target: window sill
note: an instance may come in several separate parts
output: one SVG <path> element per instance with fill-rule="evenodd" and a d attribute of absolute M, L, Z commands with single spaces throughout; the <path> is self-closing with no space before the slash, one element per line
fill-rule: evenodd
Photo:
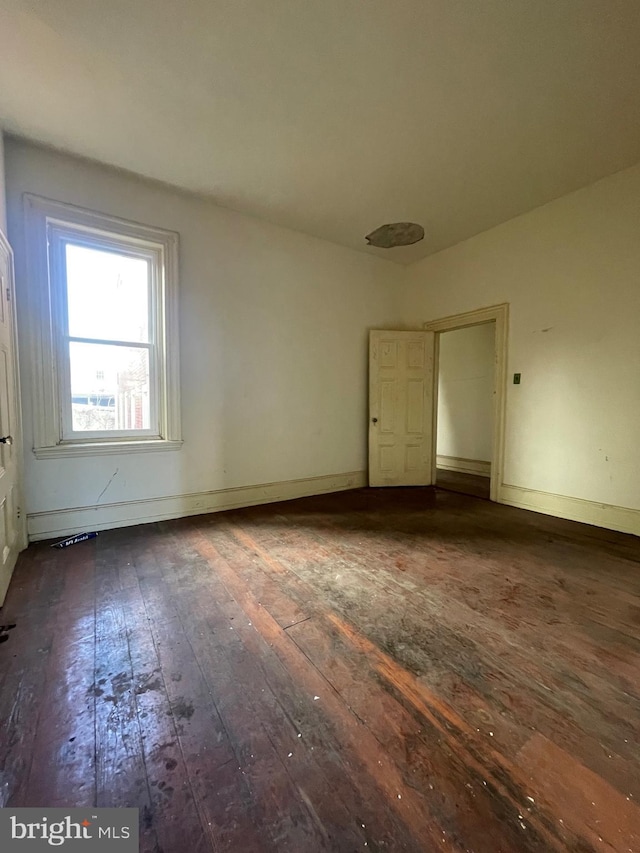
<path fill-rule="evenodd" d="M 172 451 L 181 449 L 183 442 L 179 440 L 150 439 L 146 440 L 81 443 L 73 443 L 34 448 L 33 452 L 37 459 L 46 459 L 72 457 L 93 456 L 147 452 Z"/>

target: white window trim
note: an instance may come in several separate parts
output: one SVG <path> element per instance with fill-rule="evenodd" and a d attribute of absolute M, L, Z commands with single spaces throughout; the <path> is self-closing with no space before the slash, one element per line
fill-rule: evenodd
<path fill-rule="evenodd" d="M 178 318 L 178 237 L 176 233 L 142 225 L 25 193 L 25 206 L 28 286 L 27 290 L 29 337 L 34 423 L 34 453 L 38 459 L 180 449 L 181 445 Z M 55 330 L 61 302 L 60 295 L 53 292 L 49 272 L 49 229 L 63 234 L 66 225 L 76 232 L 84 230 L 89 238 L 93 234 L 104 242 L 111 234 L 115 240 L 129 238 L 138 249 L 146 243 L 149 251 L 161 254 L 165 279 L 159 290 L 163 298 L 156 301 L 161 316 L 158 323 L 158 362 L 165 366 L 157 378 L 157 390 L 159 434 L 104 436 L 63 439 L 63 419 L 61 404 L 64 378 L 59 375 L 60 355 L 60 339 Z"/>

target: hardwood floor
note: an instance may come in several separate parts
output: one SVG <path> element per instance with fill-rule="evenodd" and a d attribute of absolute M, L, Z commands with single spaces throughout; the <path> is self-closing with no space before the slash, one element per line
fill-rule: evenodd
<path fill-rule="evenodd" d="M 0 806 L 134 806 L 141 809 L 141 850 L 169 853 L 208 851 L 472 851 L 486 853 L 505 851 L 640 851 L 640 540 L 499 505 L 446 491 L 419 488 L 364 490 L 108 532 L 60 552 L 43 544 L 30 547 L 19 562 L 0 621 L 17 624 L 0 648 Z"/>
<path fill-rule="evenodd" d="M 440 488 L 482 498 L 489 499 L 490 495 L 490 478 L 475 474 L 470 474 L 437 468 L 436 485 Z"/>

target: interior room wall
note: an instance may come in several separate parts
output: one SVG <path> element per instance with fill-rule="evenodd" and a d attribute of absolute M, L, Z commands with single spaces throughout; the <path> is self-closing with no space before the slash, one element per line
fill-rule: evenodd
<path fill-rule="evenodd" d="M 509 376 L 520 371 L 523 383 L 507 386 L 505 472 L 499 497 L 507 502 L 640 534 L 639 444 L 636 438 L 640 412 L 638 321 L 640 314 L 640 165 L 619 173 L 405 268 L 220 208 L 207 200 L 10 138 L 4 140 L 10 235 L 16 254 L 24 414 L 27 509 L 34 538 L 84 526 L 108 526 L 293 494 L 269 485 L 301 480 L 300 494 L 360 483 L 366 464 L 367 328 L 419 327 L 425 321 L 503 302 L 510 303 Z M 25 286 L 22 193 L 30 192 L 181 233 L 181 363 L 184 448 L 178 452 L 37 461 L 31 452 L 32 394 L 25 313 L 20 303 Z"/>
<path fill-rule="evenodd" d="M 504 302 L 510 303 L 505 466 L 501 500 L 640 534 L 640 443 L 638 439 L 640 419 L 640 165 L 618 173 L 410 266 L 403 294 L 402 318 L 413 324 Z M 521 385 L 513 385 L 511 376 L 521 372 Z"/>
<path fill-rule="evenodd" d="M 211 201 L 14 139 L 6 139 L 9 233 L 15 250 L 25 434 L 26 506 L 32 538 L 39 538 L 82 525 L 95 529 L 157 517 L 205 511 L 213 508 L 363 484 L 367 453 L 367 344 L 369 327 L 392 327 L 397 324 L 396 291 L 402 271 L 397 265 L 218 207 Z M 32 452 L 32 385 L 28 346 L 29 320 L 19 296 L 27 287 L 22 194 L 27 192 L 180 233 L 180 340 L 183 447 L 180 451 L 37 460 Z M 312 478 L 293 489 L 261 486 Z"/>
<path fill-rule="evenodd" d="M 437 435 L 438 466 L 457 470 L 471 470 L 475 473 L 490 474 L 493 435 L 492 424 L 494 357 L 494 323 L 488 323 L 442 333 L 439 337 Z M 470 469 L 469 462 L 477 463 Z"/>

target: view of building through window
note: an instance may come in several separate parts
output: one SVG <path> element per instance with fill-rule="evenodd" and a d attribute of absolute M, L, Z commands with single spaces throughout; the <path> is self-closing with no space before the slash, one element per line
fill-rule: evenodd
<path fill-rule="evenodd" d="M 72 431 L 146 430 L 150 428 L 150 324 L 149 320 L 150 264 L 145 258 L 70 243 L 66 244 L 66 271 Z"/>

